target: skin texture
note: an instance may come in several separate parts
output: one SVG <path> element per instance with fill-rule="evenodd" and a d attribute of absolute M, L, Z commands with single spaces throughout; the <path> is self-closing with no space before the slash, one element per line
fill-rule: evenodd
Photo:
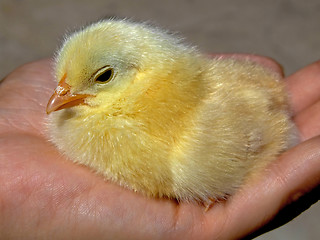
<path fill-rule="evenodd" d="M 229 239 L 243 237 L 257 230 L 276 216 L 280 209 L 298 199 L 320 183 L 320 78 L 320 61 L 302 69 L 284 80 L 291 95 L 294 118 L 301 135 L 302 142 L 282 155 L 254 182 L 250 182 L 225 202 L 215 203 L 206 213 L 203 206 L 189 203 L 178 204 L 174 201 L 162 199 L 149 199 L 111 183 L 107 182 L 84 167 L 76 165 L 62 157 L 54 146 L 47 141 L 44 128 L 45 106 L 56 84 L 51 75 L 51 60 L 43 60 L 20 67 L 3 80 L 0 86 L 0 209 L 0 235 L 2 239 L 137 239 Z M 253 57 L 257 61 L 275 70 L 280 70 L 276 64 L 265 58 Z"/>

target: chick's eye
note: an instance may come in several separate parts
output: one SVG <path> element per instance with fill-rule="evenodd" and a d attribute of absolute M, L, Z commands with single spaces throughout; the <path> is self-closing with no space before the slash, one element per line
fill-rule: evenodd
<path fill-rule="evenodd" d="M 106 83 L 110 81 L 113 77 L 114 73 L 114 70 L 111 68 L 107 68 L 109 69 L 106 69 L 100 73 L 98 73 L 96 78 L 95 79 L 96 82 L 102 83 Z"/>

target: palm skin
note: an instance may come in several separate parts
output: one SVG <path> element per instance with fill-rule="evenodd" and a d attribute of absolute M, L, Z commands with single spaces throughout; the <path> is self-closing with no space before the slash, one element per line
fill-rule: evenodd
<path fill-rule="evenodd" d="M 86 168 L 75 164 L 61 156 L 57 150 L 47 139 L 45 129 L 45 106 L 56 84 L 51 75 L 51 60 L 43 60 L 20 67 L 2 81 L 0 88 L 0 206 L 0 237 L 6 239 L 176 239 L 228 239 L 244 237 L 270 221 L 283 207 L 318 185 L 320 180 L 320 61 L 301 70 L 285 80 L 291 95 L 294 118 L 300 132 L 302 140 L 300 144 L 286 152 L 255 180 L 250 182 L 226 201 L 216 203 L 207 211 L 200 205 L 188 203 L 179 203 L 165 199 L 149 199 L 104 180 Z M 254 57 L 254 60 L 277 70 L 278 66 L 266 58 Z"/>

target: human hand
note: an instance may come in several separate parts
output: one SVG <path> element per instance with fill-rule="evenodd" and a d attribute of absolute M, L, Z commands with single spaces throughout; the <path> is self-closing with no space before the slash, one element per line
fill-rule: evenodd
<path fill-rule="evenodd" d="M 206 213 L 203 206 L 190 203 L 182 203 L 178 204 L 174 201 L 165 199 L 149 199 L 115 184 L 105 181 L 85 167 L 77 165 L 65 159 L 47 139 L 45 127 L 45 106 L 56 84 L 51 75 L 51 60 L 43 60 L 20 67 L 3 80 L 0 86 L 0 232 L 1 238 L 24 239 L 50 238 L 55 239 L 186 239 L 230 239 L 243 237 L 260 228 L 269 221 L 284 207 L 318 185 L 320 181 L 320 101 L 320 61 L 301 70 L 285 80 L 291 95 L 294 118 L 301 135 L 302 142 L 282 155 L 264 171 L 257 181 L 250 182 L 225 202 L 216 202 Z M 276 70 L 278 66 L 268 59 L 250 56 L 255 60 Z"/>

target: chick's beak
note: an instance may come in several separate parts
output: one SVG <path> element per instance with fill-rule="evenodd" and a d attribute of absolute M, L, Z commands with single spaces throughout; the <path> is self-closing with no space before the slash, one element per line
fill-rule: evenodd
<path fill-rule="evenodd" d="M 64 76 L 58 84 L 53 94 L 50 98 L 47 105 L 46 110 L 47 114 L 50 114 L 51 112 L 71 107 L 85 103 L 84 100 L 87 96 L 88 97 L 92 95 L 84 94 L 72 94 L 70 90 L 71 88 L 72 87 L 65 82 L 66 76 L 65 74 Z"/>

